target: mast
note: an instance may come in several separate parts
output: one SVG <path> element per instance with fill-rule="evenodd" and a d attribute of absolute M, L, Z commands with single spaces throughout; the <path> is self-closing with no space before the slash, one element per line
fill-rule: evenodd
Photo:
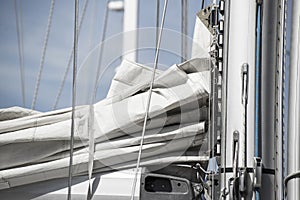
<path fill-rule="evenodd" d="M 258 80 L 260 84 L 258 107 L 258 134 L 257 140 L 258 156 L 261 157 L 263 166 L 262 181 L 260 192 L 261 199 L 283 199 L 283 124 L 283 108 L 284 80 L 283 75 L 284 67 L 285 23 L 285 0 L 274 1 L 272 0 L 264 0 L 262 3 L 262 29 L 261 33 L 262 37 L 260 46 L 262 51 L 261 58 L 261 66 L 258 66 Z"/>
<path fill-rule="evenodd" d="M 123 30 L 124 34 L 123 41 L 123 59 L 125 59 L 136 62 L 137 57 L 137 41 L 138 33 L 137 35 L 138 19 L 138 0 L 124 0 L 124 11 Z"/>
<path fill-rule="evenodd" d="M 221 171 L 221 192 L 223 197 L 227 199 L 234 197 L 250 199 L 253 195 L 250 180 L 253 179 L 253 173 L 250 173 L 250 169 L 254 167 L 254 142 L 255 134 L 254 135 L 255 116 L 255 45 L 256 1 L 250 1 L 232 0 L 225 3 L 225 12 L 224 53 L 223 94 L 223 129 L 222 134 Z M 232 186 L 236 184 L 239 185 L 239 191 L 235 191 Z"/>
<path fill-rule="evenodd" d="M 288 175 L 285 181 L 287 188 L 287 199 L 291 200 L 294 199 L 300 199 L 300 181 L 299 177 L 300 163 L 300 103 L 300 41 L 300 0 L 292 0 L 292 25 L 291 40 L 290 63 L 289 91 L 289 109 L 288 132 Z"/>

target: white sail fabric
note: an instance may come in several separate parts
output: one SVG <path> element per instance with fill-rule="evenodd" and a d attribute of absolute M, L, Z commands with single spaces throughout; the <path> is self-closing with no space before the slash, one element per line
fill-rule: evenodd
<path fill-rule="evenodd" d="M 29 109 L 19 107 L 15 106 L 15 107 L 6 108 L 4 109 L 0 109 L 0 121 L 10 120 L 19 118 L 27 116 L 34 115 L 40 113 L 40 112 Z"/>
<path fill-rule="evenodd" d="M 133 62 L 126 59 L 122 61 L 121 66 L 117 68 L 116 73 L 113 79 L 108 93 L 107 97 L 115 96 L 113 95 L 120 93 L 125 90 L 130 88 L 130 87 L 149 82 L 151 80 L 152 74 L 152 68 L 151 68 L 147 66 L 136 63 Z M 157 69 L 156 71 L 156 75 L 160 75 L 162 71 L 161 71 Z"/>
<path fill-rule="evenodd" d="M 213 36 L 209 30 L 201 20 L 199 17 L 199 12 L 196 17 L 194 29 L 193 39 L 192 52 L 191 58 L 205 58 L 209 57 L 209 52 L 211 51 L 211 47 Z"/>
<path fill-rule="evenodd" d="M 205 121 L 207 117 L 207 102 L 209 91 L 209 73 L 208 68 L 210 60 L 206 59 L 193 59 L 182 64 L 171 66 L 166 72 L 158 72 L 154 85 L 147 128 L 142 156 L 142 164 L 152 163 L 161 159 L 165 161 L 174 162 L 184 154 L 189 147 L 199 147 L 206 140 L 205 127 Z M 68 173 L 70 128 L 71 122 L 71 109 L 64 109 L 43 113 L 38 113 L 33 115 L 0 122 L 0 189 L 52 179 L 66 177 Z M 146 68 L 131 62 L 129 69 L 127 64 L 120 68 L 115 79 L 115 83 L 109 97 L 99 102 L 94 105 L 94 134 L 95 141 L 94 170 L 98 172 L 105 172 L 114 169 L 124 169 L 128 167 L 133 167 L 136 161 L 143 121 L 145 113 L 145 105 L 150 79 L 130 78 L 127 74 L 126 68 L 131 72 L 135 71 L 137 76 L 145 77 Z M 88 149 L 89 111 L 89 106 L 77 106 L 76 111 L 76 120 L 74 154 L 74 175 L 87 174 L 87 166 L 89 155 Z M 123 81 L 122 87 L 116 82 Z"/>

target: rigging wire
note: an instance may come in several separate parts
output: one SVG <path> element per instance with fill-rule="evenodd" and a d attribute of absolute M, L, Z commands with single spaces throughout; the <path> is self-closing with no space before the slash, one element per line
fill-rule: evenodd
<path fill-rule="evenodd" d="M 181 54 L 182 54 L 181 58 L 181 62 L 184 62 L 187 58 L 187 43 L 188 25 L 187 15 L 188 11 L 187 4 L 187 0 L 182 0 L 181 5 L 182 10 L 181 15 L 182 15 L 181 18 L 182 19 L 181 24 Z"/>
<path fill-rule="evenodd" d="M 202 0 L 201 7 L 201 9 L 203 9 L 205 5 L 205 0 Z"/>
<path fill-rule="evenodd" d="M 109 9 L 108 8 L 108 4 L 111 0 L 107 0 L 105 5 L 107 5 L 105 7 L 102 32 L 101 37 L 99 55 L 97 69 L 95 80 L 93 87 L 93 91 L 90 103 L 89 110 L 89 154 L 88 169 L 89 187 L 89 191 L 91 195 L 92 193 L 91 189 L 92 191 L 91 181 L 93 169 L 94 153 L 95 148 L 94 133 L 94 103 L 96 98 L 99 80 L 99 75 L 100 77 L 102 59 L 103 53 L 104 41 L 106 37 L 107 24 L 108 20 Z"/>
<path fill-rule="evenodd" d="M 64 87 L 66 79 L 67 79 L 71 64 L 71 63 L 73 56 L 74 51 L 74 47 L 72 47 L 72 48 L 69 55 L 68 60 L 67 66 L 66 66 L 62 81 L 60 86 L 52 108 L 52 110 L 56 110 L 58 103 L 62 93 L 62 91 Z M 80 34 L 80 33 L 84 19 L 86 12 L 89 0 L 85 0 L 83 9 L 82 13 L 80 17 L 79 23 L 78 34 Z"/>
<path fill-rule="evenodd" d="M 22 1 L 18 2 L 20 3 L 19 7 L 19 11 L 18 13 L 17 2 L 18 1 L 14 0 L 14 5 L 16 21 L 16 25 L 18 42 L 19 59 L 20 69 L 21 86 L 22 98 L 22 103 L 24 108 L 26 104 L 25 97 L 25 89 L 24 72 L 24 60 L 23 35 L 23 24 L 22 5 Z M 20 12 L 20 15 L 17 14 Z"/>
<path fill-rule="evenodd" d="M 74 45 L 73 68 L 73 73 L 72 92 L 72 111 L 71 126 L 70 145 L 70 158 L 69 162 L 68 191 L 68 200 L 71 200 L 71 193 L 72 183 L 73 169 L 72 164 L 73 166 L 73 157 L 74 143 L 74 139 L 75 119 L 75 115 L 76 95 L 76 84 L 77 64 L 77 58 L 78 38 L 78 8 L 79 0 L 75 0 L 75 9 L 74 32 Z"/>
<path fill-rule="evenodd" d="M 137 161 L 133 183 L 131 195 L 131 200 L 134 200 L 134 196 L 136 188 L 137 176 L 140 165 L 141 156 L 142 152 L 143 145 L 147 122 L 148 117 L 150 108 L 150 104 L 151 100 L 152 92 L 155 76 L 158 63 L 159 52 L 161 41 L 162 33 L 164 25 L 166 12 L 167 8 L 168 0 L 165 0 L 164 3 L 163 12 L 160 29 L 157 45 L 156 43 L 156 51 L 153 69 L 152 70 L 152 78 L 150 84 L 146 107 L 144 121 L 143 126 L 141 139 L 140 144 Z"/>
<path fill-rule="evenodd" d="M 107 0 L 106 4 L 105 13 L 103 21 L 102 33 L 101 35 L 100 46 L 98 62 L 96 77 L 94 85 L 94 89 L 92 98 L 92 102 L 90 103 L 94 103 L 93 101 L 95 100 L 96 96 L 97 87 L 99 80 L 98 80 L 100 75 L 102 59 L 103 55 L 103 49 L 104 45 L 103 43 L 106 37 L 108 18 L 109 11 L 108 6 L 108 5 L 110 1 L 111 0 Z"/>
<path fill-rule="evenodd" d="M 36 101 L 38 94 L 40 83 L 42 73 L 44 65 L 45 58 L 48 42 L 50 32 L 52 21 L 53 14 L 55 2 L 55 0 L 51 0 L 51 4 L 48 18 L 48 22 L 46 32 L 42 54 L 40 62 L 39 70 L 38 72 L 37 79 L 35 87 L 33 99 L 31 107 L 31 109 L 34 109 L 36 104 Z"/>
<path fill-rule="evenodd" d="M 160 10 L 160 0 L 157 0 L 156 3 L 156 43 L 154 44 L 157 44 L 159 35 L 159 24 Z"/>

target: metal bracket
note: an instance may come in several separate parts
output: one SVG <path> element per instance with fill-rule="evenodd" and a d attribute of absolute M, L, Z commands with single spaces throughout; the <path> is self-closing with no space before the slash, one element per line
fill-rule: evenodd
<path fill-rule="evenodd" d="M 231 200 L 235 199 L 235 188 L 234 190 L 235 186 L 235 179 L 234 178 L 230 178 L 228 182 L 229 194 L 229 199 L 233 199 Z"/>
<path fill-rule="evenodd" d="M 257 0 L 257 2 L 256 0 L 257 4 L 262 5 L 263 4 L 263 0 Z"/>
<path fill-rule="evenodd" d="M 245 105 L 248 103 L 248 70 L 249 66 L 248 63 L 244 63 L 242 66 L 242 104 Z"/>
<path fill-rule="evenodd" d="M 259 189 L 261 187 L 262 173 L 262 161 L 260 157 L 254 157 L 254 174 L 253 185 L 255 189 Z"/>
<path fill-rule="evenodd" d="M 242 196 L 245 196 L 247 192 L 247 173 L 246 168 L 240 168 L 239 173 L 239 191 Z"/>
<path fill-rule="evenodd" d="M 237 130 L 233 132 L 233 164 L 232 162 L 233 168 L 233 177 L 229 179 L 229 187 L 228 185 L 229 191 L 229 195 L 230 199 L 237 199 L 237 197 L 239 194 L 238 192 L 237 194 L 236 184 L 239 178 L 238 177 L 238 163 L 239 145 L 239 133 Z"/>
<path fill-rule="evenodd" d="M 239 146 L 239 133 L 238 131 L 234 131 L 233 134 L 233 174 L 234 178 L 237 178 L 238 162 Z"/>

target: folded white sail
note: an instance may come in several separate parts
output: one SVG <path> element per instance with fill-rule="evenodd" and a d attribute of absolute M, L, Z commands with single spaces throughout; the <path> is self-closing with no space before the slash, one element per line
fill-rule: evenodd
<path fill-rule="evenodd" d="M 4 108 L 6 109 L 0 109 L 0 121 L 10 120 L 19 118 L 27 116 L 34 115 L 39 113 L 40 112 L 29 109 L 18 107 L 14 106 L 16 107 Z"/>
<path fill-rule="evenodd" d="M 93 126 L 95 143 L 94 164 L 94 170 L 98 172 L 105 172 L 114 169 L 122 169 L 133 166 L 136 162 L 145 110 L 150 80 L 146 74 L 150 72 L 146 67 L 125 61 L 118 70 L 107 98 L 93 105 L 93 111 L 89 105 L 76 107 L 76 120 L 74 154 L 74 175 L 87 174 L 87 165 L 89 157 L 88 138 L 89 128 L 90 112 L 94 111 L 94 122 Z M 191 147 L 199 147 L 206 140 L 205 127 L 205 121 L 207 117 L 207 102 L 209 91 L 209 73 L 208 68 L 210 60 L 206 59 L 193 59 L 182 64 L 171 66 L 166 72 L 158 72 L 155 80 L 150 108 L 149 116 L 142 156 L 142 164 L 158 162 L 160 158 L 166 162 L 176 162 L 176 157 L 180 161 L 180 156 L 185 155 L 186 150 Z M 56 111 L 46 112 L 0 122 L 0 188 L 6 188 L 50 179 L 66 177 L 68 173 L 70 128 L 71 122 L 71 109 L 64 109 Z"/>

